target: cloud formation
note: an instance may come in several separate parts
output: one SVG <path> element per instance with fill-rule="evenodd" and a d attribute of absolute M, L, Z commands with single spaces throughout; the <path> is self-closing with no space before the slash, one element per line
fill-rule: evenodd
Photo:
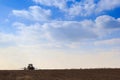
<path fill-rule="evenodd" d="M 33 0 L 34 2 L 38 4 L 42 4 L 42 5 L 51 7 L 52 6 L 57 8 L 66 13 L 66 15 L 68 15 L 72 17 L 81 16 L 89 16 L 93 14 L 100 14 L 102 12 L 103 14 L 103 12 L 111 10 L 115 8 L 120 7 L 120 1 L 118 0 L 114 0 L 111 2 L 108 0 L 100 0 L 96 2 L 96 0 L 82 0 L 78 1 L 74 0 L 46 0 L 48 1 L 44 0 Z"/>
<path fill-rule="evenodd" d="M 117 18 L 117 19 L 111 16 L 107 15 L 103 15 L 97 16 L 94 20 L 90 19 L 78 20 L 74 20 L 74 18 L 72 18 L 70 22 L 69 18 L 68 20 L 56 20 L 52 19 L 53 13 L 52 9 L 50 7 L 56 7 L 59 12 L 59 10 L 65 13 L 60 17 L 67 15 L 67 17 L 84 16 L 88 16 L 98 12 L 99 14 L 102 10 L 103 12 L 105 11 L 113 9 L 117 7 L 119 7 L 119 2 L 118 0 L 114 0 L 113 3 L 107 4 L 108 0 L 101 0 L 97 2 L 94 0 L 83 0 L 79 1 L 71 0 L 47 0 L 49 1 L 43 0 L 33 0 L 35 3 L 43 5 L 48 7 L 49 8 L 47 8 L 40 6 L 30 6 L 27 11 L 23 9 L 21 10 L 12 10 L 13 15 L 17 16 L 21 18 L 27 19 L 28 21 L 31 20 L 35 22 L 27 24 L 22 22 L 17 22 L 17 21 L 14 23 L 13 24 L 14 27 L 15 25 L 17 37 L 14 33 L 13 35 L 15 38 L 15 42 L 18 42 L 22 44 L 34 44 L 47 43 L 51 42 L 52 43 L 56 43 L 60 45 L 67 43 L 73 44 L 75 42 L 80 43 L 85 41 L 85 42 L 93 40 L 102 39 L 107 36 L 115 32 L 116 31 L 120 31 L 120 18 Z M 102 5 L 107 6 L 105 7 L 101 7 Z M 43 21 L 45 22 L 40 22 Z"/>
<path fill-rule="evenodd" d="M 60 9 L 63 9 L 66 5 L 66 1 L 64 0 L 46 0 L 48 1 L 44 0 L 32 0 L 36 3 L 37 3 L 48 6 L 54 6 Z"/>
<path fill-rule="evenodd" d="M 115 0 L 111 2 L 109 1 L 111 0 L 100 0 L 98 4 L 97 5 L 97 11 L 101 12 L 102 11 L 111 10 L 117 7 L 120 7 L 120 1 L 119 0 Z"/>
<path fill-rule="evenodd" d="M 13 10 L 12 13 L 16 16 L 28 19 L 28 20 L 39 21 L 45 21 L 49 20 L 51 15 L 51 11 L 49 10 L 44 9 L 38 6 L 30 6 L 28 10 Z"/>
<path fill-rule="evenodd" d="M 72 21 L 59 21 L 61 22 L 57 22 L 47 23 L 43 25 L 45 27 L 45 31 L 47 35 L 48 36 L 54 40 L 59 41 L 78 41 L 86 39 L 90 39 L 98 37 L 97 36 L 94 31 L 93 29 L 94 29 L 91 21 L 84 21 L 80 22 Z"/>
<path fill-rule="evenodd" d="M 103 16 L 96 17 L 98 18 L 95 20 L 98 26 L 99 27 L 109 29 L 116 29 L 120 28 L 120 22 L 119 18 L 117 19 L 116 19 L 113 17 L 107 15 L 103 15 Z"/>
<path fill-rule="evenodd" d="M 13 37 L 11 38 L 10 39 L 12 39 L 17 43 L 25 45 L 29 44 L 33 45 L 34 44 L 42 44 L 40 43 L 46 44 L 50 42 L 51 44 L 58 43 L 60 44 L 58 45 L 69 44 L 76 43 L 80 42 L 80 43 L 85 41 L 96 40 L 100 38 L 103 39 L 103 37 L 108 36 L 110 34 L 111 34 L 116 31 L 120 30 L 120 23 L 119 19 L 116 19 L 112 17 L 107 15 L 105 15 L 97 17 L 95 21 L 90 20 L 76 21 L 54 21 L 43 23 L 44 24 L 37 23 L 29 25 L 25 25 L 27 24 L 17 22 L 12 25 L 16 28 L 16 35 L 12 34 Z M 0 40 L 7 40 L 9 41 L 10 33 L 8 39 L 5 38 L 7 37 L 1 37 L 2 39 Z M 2 33 L 1 35 L 3 36 Z M 6 35 L 8 35 L 7 33 Z"/>

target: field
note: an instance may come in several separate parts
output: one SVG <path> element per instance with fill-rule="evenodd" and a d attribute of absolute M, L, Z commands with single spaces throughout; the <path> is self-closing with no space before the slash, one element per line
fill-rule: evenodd
<path fill-rule="evenodd" d="M 0 80 L 120 80 L 120 69 L 72 69 L 68 70 L 67 69 L 63 70 L 37 70 L 33 71 L 21 70 L 0 70 Z"/>

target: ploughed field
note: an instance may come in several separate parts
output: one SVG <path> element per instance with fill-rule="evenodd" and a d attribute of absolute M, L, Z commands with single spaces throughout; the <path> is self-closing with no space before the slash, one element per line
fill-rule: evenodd
<path fill-rule="evenodd" d="M 23 70 L 0 70 L 0 80 L 120 80 L 120 69 L 72 69 L 68 70 L 67 69 L 63 70 L 37 70 L 33 71 Z"/>

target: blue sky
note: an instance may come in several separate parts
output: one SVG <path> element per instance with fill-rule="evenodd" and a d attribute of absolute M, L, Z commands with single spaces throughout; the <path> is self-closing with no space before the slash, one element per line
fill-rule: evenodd
<path fill-rule="evenodd" d="M 120 49 L 119 51 L 120 45 L 120 1 L 118 0 L 113 0 L 113 2 L 110 1 L 112 0 L 19 0 L 21 1 L 13 0 L 10 1 L 6 0 L 0 0 L 0 11 L 1 9 L 0 16 L 0 59 L 1 59 L 0 63 L 1 69 L 18 69 L 30 63 L 32 63 L 36 65 L 36 67 L 45 69 L 46 68 L 94 68 L 115 67 L 120 67 Z"/>

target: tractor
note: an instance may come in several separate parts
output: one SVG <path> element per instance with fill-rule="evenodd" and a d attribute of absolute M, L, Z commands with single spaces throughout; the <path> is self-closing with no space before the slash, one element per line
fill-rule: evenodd
<path fill-rule="evenodd" d="M 24 66 L 24 70 L 35 70 L 35 66 L 34 68 L 33 64 L 28 64 L 27 68 L 25 67 Z"/>

